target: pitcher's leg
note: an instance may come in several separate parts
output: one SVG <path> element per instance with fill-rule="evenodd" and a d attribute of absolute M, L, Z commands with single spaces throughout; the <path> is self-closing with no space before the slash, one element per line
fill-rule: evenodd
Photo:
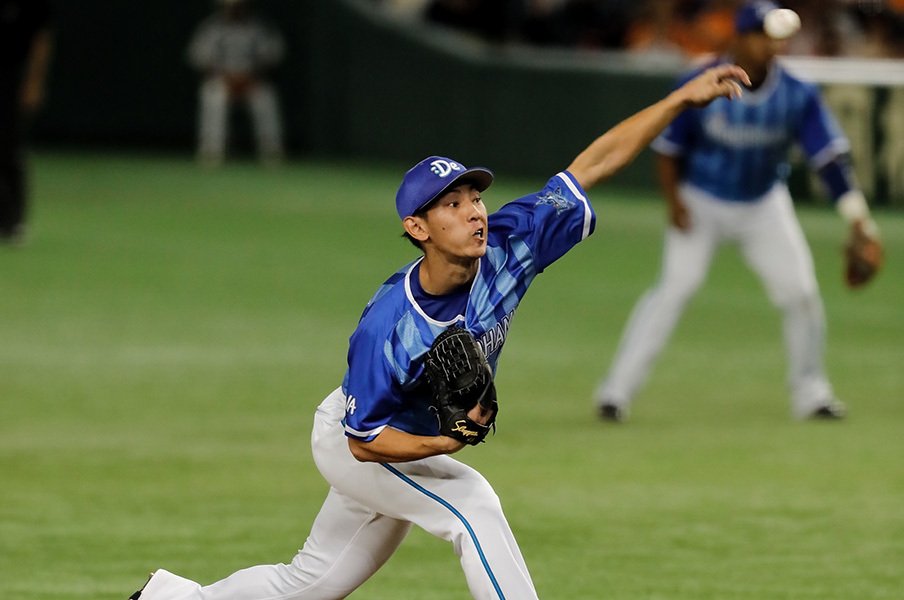
<path fill-rule="evenodd" d="M 203 587 L 192 581 L 163 570 L 157 571 L 137 599 L 145 600 L 339 600 L 346 597 L 379 569 L 389 558 L 410 530 L 410 523 L 376 514 L 369 509 L 331 489 L 313 525 L 307 541 L 290 564 L 261 565 L 243 569 L 215 583 Z"/>
<path fill-rule="evenodd" d="M 531 599 L 537 597 L 529 572 L 514 536 L 504 514 L 498 497 L 484 477 L 475 470 L 447 456 L 440 456 L 415 462 L 381 466 L 385 473 L 374 492 L 382 498 L 394 498 L 393 504 L 404 511 L 404 517 L 434 535 L 452 543 L 454 550 L 459 557 L 470 592 L 475 599 L 482 600 L 505 598 Z M 378 508 L 391 514 L 394 507 L 388 503 Z"/>
<path fill-rule="evenodd" d="M 369 509 L 331 489 L 305 544 L 290 564 L 257 566 L 239 571 L 223 580 L 201 589 L 199 600 L 238 600 L 252 598 L 260 600 L 337 600 L 346 597 L 377 571 L 389 558 L 410 530 L 410 523 L 376 514 Z"/>
<path fill-rule="evenodd" d="M 312 430 L 312 451 L 318 467 L 328 480 L 357 490 L 363 501 L 359 502 L 334 487 L 329 492 L 312 526 L 310 534 L 304 545 L 290 564 L 261 565 L 239 571 L 220 581 L 206 587 L 163 570 L 157 571 L 148 583 L 138 600 L 277 600 L 332 600 L 346 597 L 385 563 L 404 538 L 411 526 L 409 522 L 380 514 L 365 504 L 370 494 L 365 474 L 384 470 L 374 463 L 360 463 L 351 457 L 339 418 L 343 412 L 344 398 L 340 389 L 336 389 L 318 406 Z"/>
<path fill-rule="evenodd" d="M 388 464 L 358 461 L 352 456 L 339 419 L 344 412 L 345 402 L 340 390 L 336 390 L 317 409 L 312 436 L 315 462 L 326 480 L 344 495 L 378 513 L 400 521 L 411 522 L 432 534 L 451 543 L 460 560 L 471 594 L 478 599 L 516 598 L 522 600 L 536 599 L 536 593 L 520 550 L 503 513 L 498 497 L 484 477 L 474 469 L 445 455 L 408 462 Z"/>

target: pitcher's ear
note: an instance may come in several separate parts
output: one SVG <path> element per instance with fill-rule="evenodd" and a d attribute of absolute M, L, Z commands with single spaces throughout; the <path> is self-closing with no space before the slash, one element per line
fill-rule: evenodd
<path fill-rule="evenodd" d="M 403 226 L 407 234 L 417 241 L 422 242 L 426 241 L 429 237 L 426 221 L 425 217 L 413 216 L 408 216 L 403 221 Z"/>

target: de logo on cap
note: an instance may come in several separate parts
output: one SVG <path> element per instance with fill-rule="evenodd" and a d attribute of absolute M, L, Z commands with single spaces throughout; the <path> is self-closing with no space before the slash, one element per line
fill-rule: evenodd
<path fill-rule="evenodd" d="M 396 196 L 396 208 L 401 219 L 411 216 L 437 199 L 450 189 L 464 182 L 469 182 L 480 191 L 485 191 L 495 179 L 491 170 L 481 167 L 468 168 L 451 158 L 439 156 L 431 156 L 422 160 L 406 172 Z"/>

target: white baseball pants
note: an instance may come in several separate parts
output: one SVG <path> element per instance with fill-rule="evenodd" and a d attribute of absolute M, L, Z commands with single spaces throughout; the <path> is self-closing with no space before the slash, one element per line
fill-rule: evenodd
<path fill-rule="evenodd" d="M 198 152 L 199 158 L 210 163 L 220 163 L 225 156 L 228 133 L 230 98 L 228 88 L 221 77 L 211 77 L 202 82 L 199 93 L 198 137 L 199 141 Z M 261 80 L 250 89 L 244 99 L 250 112 L 259 155 L 262 160 L 277 160 L 283 157 L 282 127 L 276 91 L 272 85 Z"/>
<path fill-rule="evenodd" d="M 742 203 L 719 200 L 692 186 L 685 184 L 678 190 L 690 213 L 691 229 L 685 232 L 669 226 L 665 236 L 662 267 L 658 282 L 639 299 L 627 324 L 608 375 L 595 392 L 596 401 L 627 407 L 647 377 L 655 360 L 666 344 L 688 302 L 704 281 L 718 245 L 729 242 L 738 244 L 745 262 L 760 278 L 770 299 L 783 313 L 783 333 L 789 363 L 788 374 L 793 415 L 802 419 L 834 396 L 824 371 L 823 362 L 825 330 L 825 318 L 811 254 L 793 208 L 792 201 L 786 185 L 776 185 L 759 201 Z"/>
<path fill-rule="evenodd" d="M 313 459 L 331 488 L 304 546 L 289 564 L 257 566 L 242 570 L 207 587 L 160 569 L 155 573 L 143 591 L 140 600 L 334 600 L 344 598 L 369 578 L 388 560 L 414 524 L 451 543 L 458 555 L 472 596 L 479 600 L 502 599 L 528 600 L 537 598 L 528 570 L 501 508 L 499 499 L 485 478 L 475 470 L 445 455 L 405 463 L 387 464 L 358 462 L 350 453 L 340 420 L 344 414 L 345 398 L 340 388 L 331 393 L 317 409 L 312 436 Z"/>

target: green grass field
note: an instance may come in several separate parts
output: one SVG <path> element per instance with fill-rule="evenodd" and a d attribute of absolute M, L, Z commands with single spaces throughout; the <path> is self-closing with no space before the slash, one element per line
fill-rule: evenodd
<path fill-rule="evenodd" d="M 288 561 L 301 546 L 327 489 L 311 460 L 308 441 L 313 409 L 342 379 L 347 339 L 367 299 L 388 274 L 416 254 L 400 236 L 392 202 L 403 167 L 301 162 L 272 172 L 241 164 L 203 173 L 184 157 L 43 154 L 34 157 L 34 209 L 29 242 L 22 248 L 0 247 L 0 595 L 3 600 L 123 599 L 160 565 L 206 584 L 252 564 Z M 603 185 L 591 193 L 599 218 L 596 234 L 538 279 L 516 317 L 497 380 L 503 407 L 497 435 L 481 448 L 467 448 L 456 456 L 481 470 L 496 487 L 543 599 L 893 599 L 904 594 L 904 213 L 877 212 L 887 246 L 887 268 L 869 289 L 853 294 L 840 284 L 842 221 L 829 208 L 802 207 L 799 212 L 815 255 L 829 320 L 828 369 L 851 414 L 844 423 L 798 423 L 789 418 L 779 317 L 734 250 L 723 251 L 624 426 L 603 425 L 592 414 L 590 394 L 609 361 L 630 307 L 657 272 L 663 214 L 655 196 Z M 415 530 L 383 570 L 351 597 L 364 599 L 461 599 L 469 597 L 451 546 Z M 490 208 L 542 186 L 545 176 L 531 180 L 502 178 L 485 196 Z"/>

